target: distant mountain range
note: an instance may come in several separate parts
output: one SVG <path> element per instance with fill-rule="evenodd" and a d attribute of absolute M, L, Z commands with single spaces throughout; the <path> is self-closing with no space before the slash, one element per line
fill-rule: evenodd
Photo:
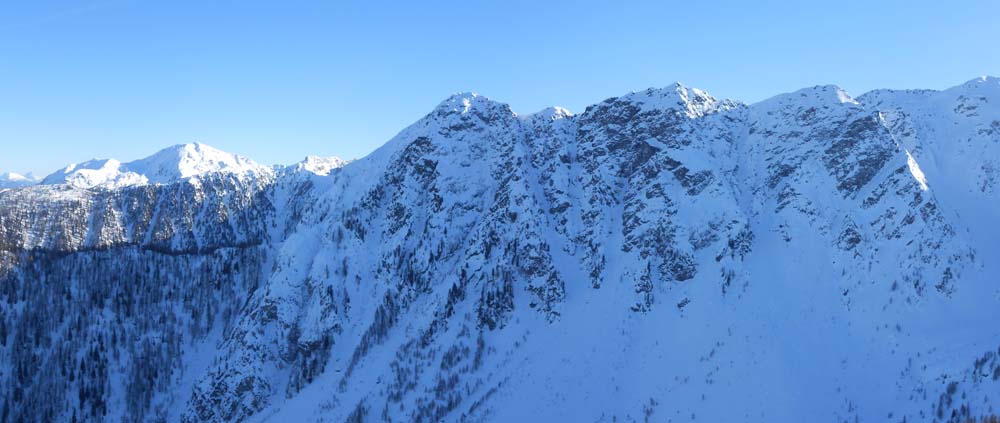
<path fill-rule="evenodd" d="M 6 171 L 5 173 L 0 173 L 0 189 L 9 188 L 16 188 L 35 184 L 39 181 L 31 174 L 23 175 Z"/>
<path fill-rule="evenodd" d="M 575 114 L 559 107 L 521 116 L 504 104 L 470 92 L 451 96 L 372 154 L 357 161 L 312 157 L 292 166 L 269 166 L 201 144 L 176 145 L 138 161 L 95 160 L 66 167 L 41 180 L 7 174 L 0 181 L 0 421 L 414 421 L 559 421 L 960 422 L 1000 410 L 1000 154 L 1000 79 L 985 76 L 947 90 L 876 90 L 854 98 L 834 85 L 807 88 L 753 104 L 721 99 L 679 84 L 612 97 Z"/>

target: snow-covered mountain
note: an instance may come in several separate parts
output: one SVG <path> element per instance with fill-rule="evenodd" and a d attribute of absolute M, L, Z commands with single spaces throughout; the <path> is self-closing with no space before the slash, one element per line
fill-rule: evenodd
<path fill-rule="evenodd" d="M 303 160 L 290 169 L 293 171 L 306 171 L 323 176 L 329 175 L 333 170 L 338 169 L 349 163 L 349 161 L 333 156 L 326 157 L 314 156 L 308 156 Z"/>
<path fill-rule="evenodd" d="M 202 143 L 192 143 L 172 146 L 146 158 L 126 163 L 122 163 L 113 159 L 96 159 L 77 164 L 72 164 L 44 178 L 42 184 L 66 184 L 81 188 L 100 188 L 111 189 L 150 184 L 165 184 L 194 178 L 211 173 L 229 173 L 239 175 L 254 175 L 270 173 L 270 169 L 241 156 L 224 152 Z"/>
<path fill-rule="evenodd" d="M 11 172 L 0 173 L 0 189 L 15 188 L 37 184 L 39 181 L 31 174 L 23 175 Z"/>
<path fill-rule="evenodd" d="M 751 421 L 959 422 L 1000 409 L 1000 255 L 996 167 L 1000 169 L 1000 81 L 987 76 L 945 91 L 875 91 L 853 98 L 837 86 L 815 86 L 748 105 L 677 84 L 603 100 L 576 115 L 558 107 L 520 116 L 504 104 L 470 93 L 453 95 L 371 155 L 355 161 L 309 158 L 297 165 L 270 169 L 202 145 L 177 146 L 137 162 L 94 161 L 65 169 L 36 186 L 0 191 L 0 419 L 6 421 Z"/>

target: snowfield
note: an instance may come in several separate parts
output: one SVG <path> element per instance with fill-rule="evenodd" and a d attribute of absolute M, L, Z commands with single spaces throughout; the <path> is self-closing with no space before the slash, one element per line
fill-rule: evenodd
<path fill-rule="evenodd" d="M 747 105 L 678 84 L 607 99 L 576 114 L 556 106 L 527 116 L 476 93 L 457 93 L 367 157 L 352 161 L 311 156 L 292 166 L 268 166 L 200 144 L 177 145 L 138 161 L 95 160 L 66 167 L 40 181 L 0 192 L 0 421 L 425 422 L 535 421 L 960 422 L 1000 411 L 1000 137 L 1000 79 L 985 76 L 947 90 L 877 90 L 854 98 L 836 86 L 811 87 Z"/>

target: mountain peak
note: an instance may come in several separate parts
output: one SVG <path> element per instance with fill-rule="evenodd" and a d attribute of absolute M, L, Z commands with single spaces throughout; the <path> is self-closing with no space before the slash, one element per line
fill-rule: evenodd
<path fill-rule="evenodd" d="M 574 116 L 574 114 L 565 108 L 557 106 L 552 106 L 531 114 L 523 115 L 522 118 L 529 119 L 547 121 L 553 121 Z"/>
<path fill-rule="evenodd" d="M 30 173 L 26 175 L 10 172 L 0 173 L 0 189 L 9 188 L 13 188 L 31 185 L 38 183 L 38 180 Z"/>
<path fill-rule="evenodd" d="M 472 112 L 485 112 L 499 109 L 503 111 L 513 113 L 508 105 L 491 99 L 474 92 L 464 92 L 451 95 L 440 103 L 434 110 L 434 114 L 441 115 L 450 115 L 454 114 L 463 115 Z"/>
<path fill-rule="evenodd" d="M 985 76 L 985 75 L 966 82 L 955 88 L 957 88 L 963 91 L 975 91 L 980 92 L 985 90 L 987 92 L 1000 92 L 1000 78 L 992 76 Z"/>
<path fill-rule="evenodd" d="M 239 155 L 228 153 L 202 143 L 188 143 L 175 145 L 162 150 L 146 158 L 131 162 L 126 165 L 130 170 L 144 175 L 148 178 L 150 183 L 165 183 L 213 172 L 233 172 L 240 173 L 262 167 L 251 160 Z"/>
<path fill-rule="evenodd" d="M 970 85 L 991 84 L 1000 84 L 1000 78 L 994 76 L 986 75 L 981 76 L 966 82 L 962 85 Z"/>
<path fill-rule="evenodd" d="M 303 170 L 322 176 L 328 175 L 334 170 L 342 167 L 351 162 L 335 156 L 322 156 L 310 155 L 297 164 L 295 168 L 298 170 Z"/>
<path fill-rule="evenodd" d="M 823 102 L 831 101 L 843 104 L 859 104 L 855 99 L 848 94 L 846 90 L 835 84 L 829 84 L 825 85 L 818 85 L 801 89 L 791 94 L 804 98 L 814 99 Z"/>
<path fill-rule="evenodd" d="M 24 176 L 16 173 L 10 172 L 2 172 L 4 173 L 0 173 L 0 180 L 24 180 L 29 179 Z"/>
<path fill-rule="evenodd" d="M 687 87 L 678 81 L 663 88 L 649 88 L 643 91 L 629 93 L 619 98 L 639 105 L 643 110 L 666 109 L 673 109 L 681 111 L 690 117 L 697 117 L 712 113 L 722 108 L 729 108 L 737 104 L 728 100 L 718 100 L 704 91 L 696 88 Z"/>
<path fill-rule="evenodd" d="M 475 92 L 459 92 L 451 95 L 439 103 L 439 104 L 435 109 L 436 111 L 455 112 L 463 114 L 468 112 L 471 109 L 474 102 L 481 101 L 479 94 Z"/>
<path fill-rule="evenodd" d="M 67 184 L 82 188 L 115 188 L 127 186 L 153 184 L 165 184 L 214 172 L 245 173 L 267 169 L 245 157 L 221 151 L 204 143 L 188 143 L 175 145 L 159 151 L 148 157 L 123 164 L 116 159 L 96 159 L 78 164 L 72 164 L 46 177 L 41 183 L 46 184 Z"/>
<path fill-rule="evenodd" d="M 757 103 L 757 106 L 765 110 L 789 107 L 826 107 L 832 105 L 845 105 L 853 107 L 856 106 L 860 107 L 860 103 L 848 94 L 845 90 L 838 86 L 830 84 L 831 85 L 818 85 L 801 89 L 790 93 L 780 94 Z"/>

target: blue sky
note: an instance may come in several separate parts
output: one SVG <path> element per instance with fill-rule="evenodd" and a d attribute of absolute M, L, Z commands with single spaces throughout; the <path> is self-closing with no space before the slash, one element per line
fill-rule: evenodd
<path fill-rule="evenodd" d="M 39 1 L 3 2 L 0 19 L 0 171 L 47 173 L 68 163 L 106 156 L 130 161 L 172 144 L 199 141 L 267 163 L 292 163 L 311 153 L 356 158 L 373 150 L 452 93 L 471 90 L 510 104 L 516 112 L 529 113 L 554 104 L 576 111 L 608 97 L 678 81 L 721 96 L 750 102 L 810 85 L 836 83 L 855 95 L 874 88 L 946 88 L 984 74 L 1000 74 L 1000 1 L 879 1 L 801 2 L 537 1 L 311 2 L 289 1 Z"/>

